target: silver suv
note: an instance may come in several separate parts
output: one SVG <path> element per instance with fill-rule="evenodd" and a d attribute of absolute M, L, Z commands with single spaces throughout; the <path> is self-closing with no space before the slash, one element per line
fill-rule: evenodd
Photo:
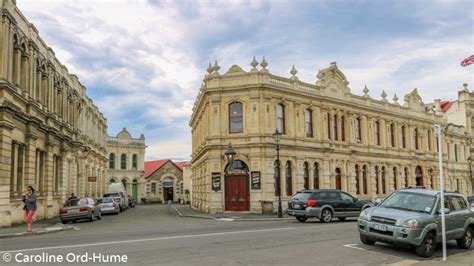
<path fill-rule="evenodd" d="M 368 245 L 374 245 L 376 241 L 397 245 L 415 247 L 416 253 L 421 256 L 426 257 L 431 257 L 437 245 L 442 240 L 441 229 L 440 200 L 440 192 L 423 189 L 403 189 L 394 192 L 382 202 L 379 206 L 366 209 L 359 216 L 357 225 L 360 235 L 361 242 Z M 452 192 L 446 192 L 445 197 L 446 237 L 447 241 L 452 240 L 456 240 L 459 248 L 465 249 L 469 249 L 471 245 L 474 232 L 474 213 L 470 208 L 468 203 L 465 197 L 458 193 Z"/>

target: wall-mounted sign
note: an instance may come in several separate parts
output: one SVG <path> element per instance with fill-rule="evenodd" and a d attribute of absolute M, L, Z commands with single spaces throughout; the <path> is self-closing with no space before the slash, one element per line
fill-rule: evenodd
<path fill-rule="evenodd" d="M 97 179 L 96 176 L 89 176 L 88 178 L 88 182 L 96 182 Z"/>
<path fill-rule="evenodd" d="M 212 190 L 216 192 L 221 190 L 221 176 L 220 172 L 215 172 L 211 174 L 212 178 Z"/>
<path fill-rule="evenodd" d="M 251 174 L 251 189 L 257 190 L 261 189 L 261 175 L 260 171 L 252 171 Z"/>

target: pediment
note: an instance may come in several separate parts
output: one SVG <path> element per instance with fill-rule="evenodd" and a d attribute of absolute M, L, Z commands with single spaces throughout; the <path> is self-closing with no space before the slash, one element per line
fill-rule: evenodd
<path fill-rule="evenodd" d="M 404 102 L 404 107 L 406 107 L 418 112 L 421 112 L 425 110 L 424 108 L 424 104 L 421 97 L 417 92 L 417 91 L 416 87 L 413 91 L 408 94 L 407 93 L 404 97 L 405 104 Z"/>
<path fill-rule="evenodd" d="M 319 71 L 317 75 L 317 80 L 316 85 L 321 86 L 323 94 L 332 96 L 337 97 L 344 97 L 348 94 L 350 94 L 350 90 L 348 86 L 349 82 L 347 81 L 346 77 L 342 71 L 338 68 L 336 63 L 334 62 L 327 68 Z"/>

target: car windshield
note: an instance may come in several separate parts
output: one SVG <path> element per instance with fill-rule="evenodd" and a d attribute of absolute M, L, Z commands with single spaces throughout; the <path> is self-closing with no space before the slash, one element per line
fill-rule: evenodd
<path fill-rule="evenodd" d="M 395 193 L 383 202 L 380 206 L 387 208 L 391 208 L 396 209 L 416 212 L 427 213 L 431 213 L 436 200 L 436 197 L 432 195 L 428 195 L 416 193 L 400 192 L 399 193 Z"/>
<path fill-rule="evenodd" d="M 120 197 L 120 194 L 118 193 L 108 193 L 103 195 L 105 196 L 103 197 Z"/>
<path fill-rule="evenodd" d="M 297 201 L 305 201 L 309 200 L 310 196 L 311 196 L 311 192 L 297 192 L 292 198 L 292 200 Z"/>

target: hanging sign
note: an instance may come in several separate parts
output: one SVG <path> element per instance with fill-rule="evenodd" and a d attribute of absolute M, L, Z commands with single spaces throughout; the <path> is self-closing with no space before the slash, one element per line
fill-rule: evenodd
<path fill-rule="evenodd" d="M 220 172 L 215 172 L 211 174 L 212 178 L 212 190 L 216 192 L 221 190 L 221 176 Z"/>

